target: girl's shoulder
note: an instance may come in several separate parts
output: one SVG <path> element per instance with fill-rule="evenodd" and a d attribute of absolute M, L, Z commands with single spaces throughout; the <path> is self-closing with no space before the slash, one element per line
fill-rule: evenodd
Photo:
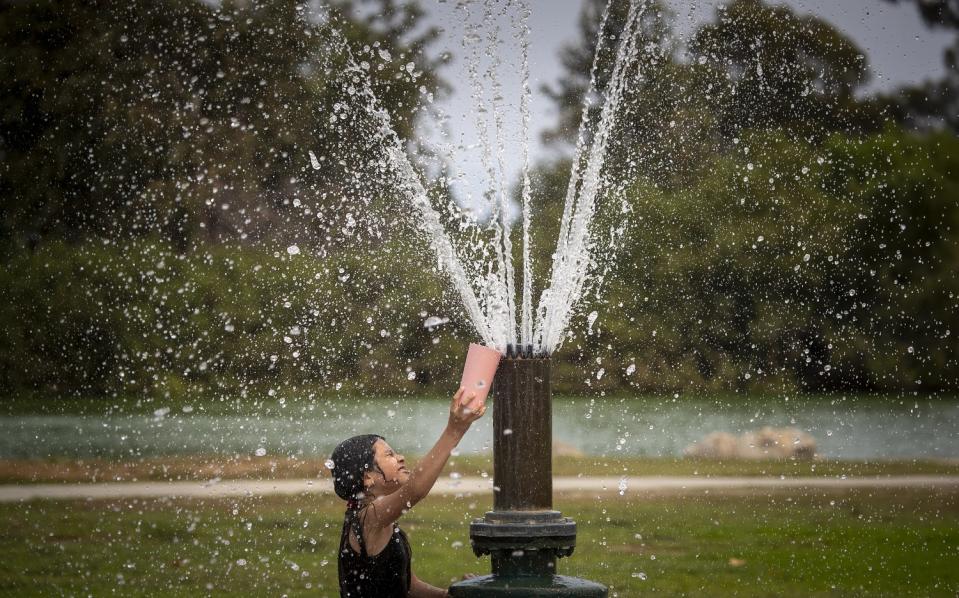
<path fill-rule="evenodd" d="M 364 539 L 363 537 L 367 555 L 372 557 L 377 555 L 382 552 L 397 535 L 401 537 L 403 541 L 408 543 L 408 540 L 404 532 L 395 523 L 388 527 L 380 528 L 373 526 L 361 525 L 363 531 Z M 351 537 L 351 547 L 357 548 L 353 544 Z"/>

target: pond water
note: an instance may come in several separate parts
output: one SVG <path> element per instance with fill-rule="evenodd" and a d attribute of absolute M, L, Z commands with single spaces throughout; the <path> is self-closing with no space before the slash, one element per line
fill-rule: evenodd
<path fill-rule="evenodd" d="M 822 457 L 845 459 L 959 458 L 959 401 L 952 399 L 849 398 L 765 399 L 760 401 L 687 399 L 682 397 L 658 399 L 584 399 L 558 398 L 554 401 L 553 438 L 588 455 L 678 457 L 686 447 L 714 430 L 739 434 L 765 426 L 794 427 L 812 434 Z M 393 446 L 410 455 L 424 454 L 445 426 L 447 403 L 432 399 L 405 398 L 398 400 L 340 400 L 272 407 L 264 414 L 210 416 L 189 408 L 161 409 L 154 415 L 49 415 L 0 417 L 0 458 L 92 457 L 131 458 L 167 455 L 212 454 L 326 456 L 339 441 L 353 434 L 375 432 L 384 435 Z M 460 446 L 462 454 L 491 452 L 492 419 L 489 415 L 472 427 Z"/>

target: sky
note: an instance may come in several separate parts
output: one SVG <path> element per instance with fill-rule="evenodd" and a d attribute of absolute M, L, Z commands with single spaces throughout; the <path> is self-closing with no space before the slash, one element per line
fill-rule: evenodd
<path fill-rule="evenodd" d="M 952 39 L 951 33 L 926 28 L 912 2 L 893 4 L 879 0 L 784 0 L 773 4 L 787 4 L 800 14 L 811 14 L 821 17 L 845 33 L 866 53 L 872 74 L 867 91 L 890 90 L 900 86 L 939 77 L 944 72 L 942 52 Z M 475 103 L 471 98 L 467 68 L 467 51 L 461 46 L 466 30 L 463 3 L 457 0 L 427 0 L 421 3 L 428 12 L 427 22 L 444 30 L 436 51 L 449 51 L 454 59 L 441 73 L 453 86 L 452 93 L 436 105 L 448 114 L 447 137 L 442 135 L 436 123 L 427 123 L 422 133 L 429 138 L 441 140 L 454 148 L 448 152 L 467 184 L 461 183 L 455 187 L 461 200 L 473 203 L 480 192 L 486 171 L 479 148 L 468 149 L 478 143 Z M 563 74 L 558 52 L 565 45 L 578 42 L 578 20 L 583 0 L 530 0 L 530 85 L 533 92 L 530 115 L 529 156 L 531 163 L 554 156 L 556 151 L 543 145 L 540 140 L 542 131 L 554 125 L 557 114 L 551 103 L 541 92 L 541 86 L 554 84 Z M 519 100 L 521 96 L 520 53 L 518 44 L 514 44 L 502 54 L 503 63 L 496 71 L 504 96 L 502 115 L 506 136 L 502 161 L 509 182 L 517 181 L 523 162 L 522 123 Z M 718 0 L 691 2 L 666 0 L 676 16 L 676 27 L 684 37 L 714 16 Z M 516 11 L 503 10 L 494 16 L 495 29 L 484 22 L 483 33 L 496 29 L 505 37 L 513 31 L 518 18 Z M 475 20 L 482 21 L 482 15 L 474 15 Z"/>

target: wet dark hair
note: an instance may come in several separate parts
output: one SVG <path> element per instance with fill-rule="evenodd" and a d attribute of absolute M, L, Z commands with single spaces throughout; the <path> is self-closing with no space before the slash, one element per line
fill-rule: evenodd
<path fill-rule="evenodd" d="M 367 434 L 352 437 L 340 443 L 334 450 L 331 456 L 334 490 L 339 497 L 347 502 L 340 547 L 342 553 L 344 549 L 344 543 L 348 543 L 349 530 L 352 530 L 360 546 L 363 555 L 367 555 L 359 514 L 364 507 L 360 504 L 365 492 L 364 479 L 365 471 L 381 471 L 375 461 L 375 451 L 374 446 L 377 440 L 385 440 L 381 435 Z"/>
<path fill-rule="evenodd" d="M 375 453 L 374 446 L 377 440 L 385 440 L 382 436 L 374 434 L 367 434 L 352 437 L 340 443 L 334 450 L 331 457 L 333 463 L 332 472 L 335 493 L 342 499 L 348 501 L 356 501 L 362 498 L 364 487 L 363 481 L 365 472 L 369 470 L 378 470 L 375 460 Z"/>

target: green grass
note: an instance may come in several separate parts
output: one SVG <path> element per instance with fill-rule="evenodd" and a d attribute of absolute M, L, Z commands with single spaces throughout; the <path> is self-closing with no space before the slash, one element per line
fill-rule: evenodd
<path fill-rule="evenodd" d="M 765 460 L 635 457 L 611 458 L 599 456 L 553 457 L 553 476 L 698 476 L 702 477 L 733 476 L 787 477 L 808 476 L 830 477 L 853 476 L 859 477 L 926 474 L 959 475 L 959 461 L 909 460 L 877 460 L 869 461 L 847 460 L 807 460 L 773 459 Z M 478 475 L 484 472 L 492 474 L 492 457 L 456 457 L 448 467 L 465 475 Z"/>
<path fill-rule="evenodd" d="M 320 478 L 330 475 L 323 459 L 318 457 L 303 458 L 199 455 L 143 458 L 131 461 L 117 461 L 106 459 L 44 459 L 0 460 L 0 483 L 87 483 L 107 481 L 188 480 L 241 479 Z M 554 476 L 690 476 L 703 478 L 725 476 L 786 477 L 865 477 L 925 474 L 944 475 L 959 475 L 959 461 L 908 460 L 890 461 L 815 460 L 811 461 L 781 459 L 756 461 L 739 459 L 717 460 L 686 458 L 615 458 L 587 457 L 553 457 L 553 472 Z M 493 475 L 492 456 L 482 456 L 454 457 L 445 465 L 444 474 L 458 473 L 467 476 Z M 410 462 L 415 463 L 419 458 L 409 457 Z"/>
<path fill-rule="evenodd" d="M 576 554 L 559 562 L 559 572 L 584 577 L 610 585 L 612 596 L 658 595 L 821 596 L 954 596 L 959 584 L 959 493 L 929 490 L 877 491 L 841 491 L 652 495 L 624 498 L 614 493 L 597 497 L 557 497 L 555 506 L 580 524 Z M 177 595 L 222 594 L 314 596 L 336 596 L 336 554 L 343 503 L 326 496 L 208 500 L 148 500 L 39 502 L 0 505 L 0 593 L 17 596 L 63 594 Z M 401 521 L 413 544 L 415 573 L 432 583 L 444 586 L 464 572 L 487 573 L 489 559 L 476 559 L 469 550 L 468 521 L 489 509 L 488 499 L 430 497 Z"/>

